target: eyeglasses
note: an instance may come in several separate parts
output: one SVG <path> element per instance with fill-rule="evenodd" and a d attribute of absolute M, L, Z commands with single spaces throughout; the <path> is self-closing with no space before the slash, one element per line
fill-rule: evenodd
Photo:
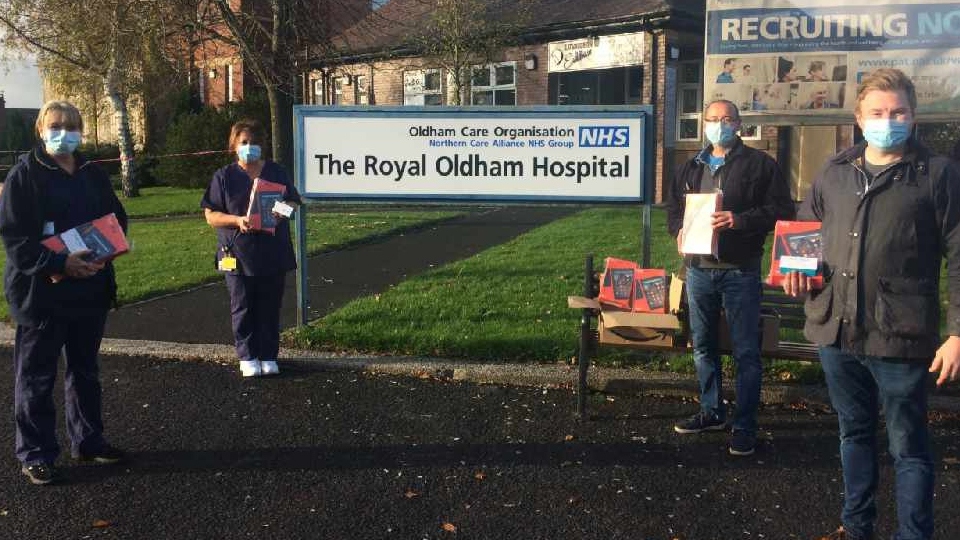
<path fill-rule="evenodd" d="M 740 118 L 736 118 L 728 116 L 725 116 L 720 118 L 714 117 L 705 118 L 703 121 L 713 123 L 717 122 L 721 122 L 728 125 L 738 122 Z"/>

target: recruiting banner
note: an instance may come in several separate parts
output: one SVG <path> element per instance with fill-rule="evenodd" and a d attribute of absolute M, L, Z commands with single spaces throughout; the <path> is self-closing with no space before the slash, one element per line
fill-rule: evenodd
<path fill-rule="evenodd" d="M 408 107 L 366 107 L 362 108 L 295 106 L 297 173 L 302 193 L 313 198 L 372 199 L 563 201 L 642 202 L 648 162 L 647 107 L 472 107 L 468 108 Z"/>
<path fill-rule="evenodd" d="M 904 71 L 917 84 L 918 114 L 960 112 L 960 2 L 931 0 L 920 2 L 881 2 L 858 0 L 841 3 L 825 0 L 708 0 L 704 82 L 705 100 L 727 99 L 737 104 L 746 115 L 771 113 L 820 114 L 833 112 L 848 116 L 855 106 L 857 86 L 864 75 L 880 67 L 893 67 Z"/>

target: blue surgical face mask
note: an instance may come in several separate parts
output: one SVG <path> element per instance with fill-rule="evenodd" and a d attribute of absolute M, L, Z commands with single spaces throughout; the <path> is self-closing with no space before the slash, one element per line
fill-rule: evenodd
<path fill-rule="evenodd" d="M 253 162 L 259 160 L 261 157 L 261 148 L 259 145 L 246 144 L 238 146 L 237 150 L 237 155 L 240 161 L 247 163 Z"/>
<path fill-rule="evenodd" d="M 736 131 L 733 125 L 722 122 L 705 122 L 704 134 L 711 144 L 725 147 L 730 145 L 736 139 Z"/>
<path fill-rule="evenodd" d="M 904 145 L 909 137 L 912 129 L 912 123 L 892 119 L 880 118 L 864 119 L 862 129 L 863 135 L 868 144 L 882 150 L 898 148 Z"/>
<path fill-rule="evenodd" d="M 68 155 L 74 152 L 80 144 L 83 135 L 78 131 L 56 130 L 48 129 L 44 136 L 45 150 L 52 155 Z"/>

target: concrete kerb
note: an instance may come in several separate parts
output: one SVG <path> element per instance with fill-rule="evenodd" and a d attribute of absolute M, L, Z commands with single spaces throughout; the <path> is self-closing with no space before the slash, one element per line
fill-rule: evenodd
<path fill-rule="evenodd" d="M 575 386 L 577 369 L 574 365 L 559 364 L 479 363 L 436 358 L 343 354 L 282 348 L 280 352 L 281 363 L 292 363 L 301 368 L 380 373 L 403 376 L 424 377 L 491 384 L 553 388 L 571 388 Z M 589 373 L 588 385 L 591 390 L 609 395 L 664 396 L 695 400 L 699 396 L 694 376 L 648 371 L 634 367 L 612 367 L 592 366 Z M 236 362 L 234 346 L 221 344 L 194 344 L 140 340 L 104 339 L 101 348 L 101 355 L 118 356 L 133 356 L 182 361 L 203 361 L 229 365 Z M 804 404 L 829 408 L 829 397 L 823 385 L 768 384 L 763 385 L 761 400 L 768 405 Z M 960 390 L 955 386 L 945 390 L 935 390 L 930 397 L 931 410 L 960 412 Z M 12 354 L 15 331 L 9 324 L 0 324 L 0 346 Z M 728 399 L 734 399 L 732 391 L 728 388 Z"/>

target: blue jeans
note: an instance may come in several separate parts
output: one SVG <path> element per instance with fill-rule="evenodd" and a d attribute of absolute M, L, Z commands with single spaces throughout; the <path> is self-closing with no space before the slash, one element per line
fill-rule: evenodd
<path fill-rule="evenodd" d="M 759 331 L 761 286 L 759 264 L 756 268 L 734 269 L 688 268 L 686 285 L 692 345 L 698 377 L 702 412 L 721 420 L 726 421 L 726 411 L 722 399 L 722 369 L 719 351 L 719 320 L 722 307 L 726 312 L 736 368 L 736 387 L 737 403 L 732 429 L 755 435 L 757 431 L 757 411 L 760 399 L 762 368 L 760 357 L 760 335 Z"/>
<path fill-rule="evenodd" d="M 894 540 L 925 540 L 933 537 L 933 506 L 934 472 L 927 423 L 927 397 L 925 385 L 928 367 L 927 362 L 907 361 L 891 358 L 865 356 L 846 353 L 835 347 L 821 347 L 820 355 L 833 408 L 839 413 L 840 451 L 845 490 L 844 504 L 841 517 L 844 528 L 856 538 L 872 536 L 877 514 L 875 496 L 878 480 L 877 434 L 879 423 L 879 405 L 883 406 L 888 436 L 888 450 L 894 461 L 898 526 Z"/>

